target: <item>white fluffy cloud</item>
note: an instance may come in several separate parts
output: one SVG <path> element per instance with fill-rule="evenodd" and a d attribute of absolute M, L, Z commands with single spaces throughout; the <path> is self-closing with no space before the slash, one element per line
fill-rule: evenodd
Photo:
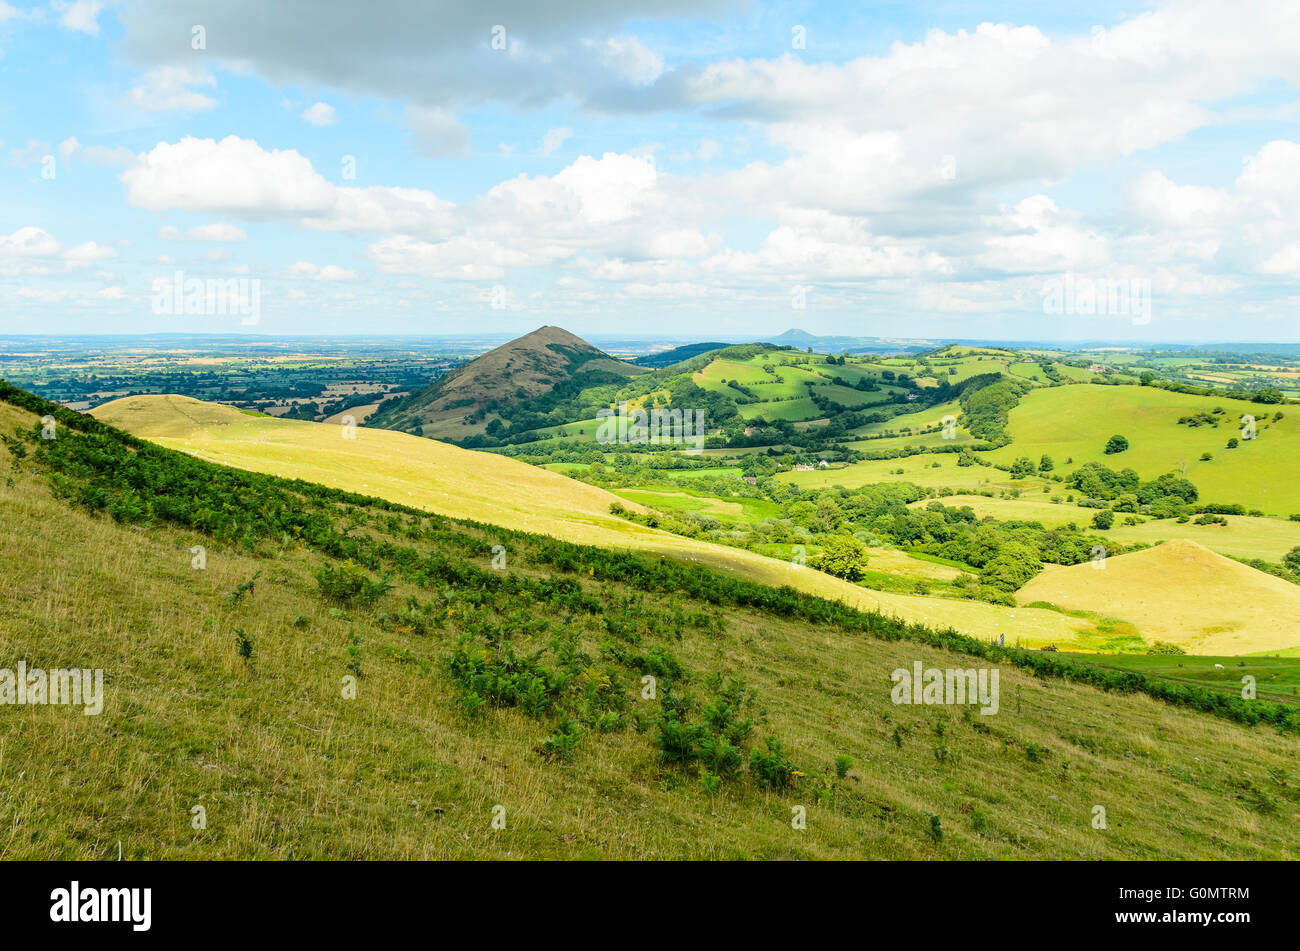
<path fill-rule="evenodd" d="M 334 206 L 336 189 L 313 169 L 310 161 L 294 150 L 262 150 L 256 142 L 231 135 L 220 141 L 187 137 L 174 144 L 160 143 L 121 175 L 131 204 L 151 210 L 178 210 L 232 214 L 257 220 L 288 215 L 315 215 L 327 212 Z"/>
<path fill-rule="evenodd" d="M 214 242 L 244 242 L 248 237 L 246 231 L 232 224 L 223 221 L 209 224 L 194 226 L 183 231 L 173 226 L 166 226 L 159 230 L 158 236 L 164 240 L 179 241 Z"/>
<path fill-rule="evenodd" d="M 29 226 L 17 230 L 9 235 L 0 235 L 0 257 L 42 257 L 56 255 L 61 249 L 59 242 L 46 232 L 38 227 Z"/>
<path fill-rule="evenodd" d="M 569 256 L 571 251 L 558 247 L 527 249 L 506 245 L 486 238 L 465 235 L 438 242 L 427 242 L 403 236 L 387 238 L 370 245 L 368 256 L 386 273 L 415 275 L 434 280 L 501 280 L 510 268 L 527 268 L 548 265 Z"/>
<path fill-rule="evenodd" d="M 1277 139 L 1264 145 L 1256 154 L 1248 158 L 1231 189 L 1177 184 L 1160 172 L 1149 172 L 1139 177 L 1129 189 L 1130 200 L 1144 229 L 1165 249 L 1175 249 L 1168 259 L 1189 264 L 1200 263 L 1227 269 L 1300 279 L 1300 143 Z"/>
<path fill-rule="evenodd" d="M 300 261 L 289 267 L 284 276 L 291 279 L 300 279 L 322 281 L 350 281 L 358 279 L 358 275 L 355 271 L 331 264 L 320 267 L 310 262 Z"/>
<path fill-rule="evenodd" d="M 82 267 L 87 266 L 95 262 L 113 258 L 117 256 L 117 251 L 113 248 L 91 241 L 70 249 L 64 254 L 64 258 L 71 267 Z"/>
<path fill-rule="evenodd" d="M 1178 228 L 1193 228 L 1214 227 L 1220 225 L 1231 208 L 1231 200 L 1226 189 L 1197 186 L 1178 186 L 1161 172 L 1151 171 L 1140 176 L 1130 187 L 1130 199 L 1135 209 L 1143 218 L 1157 225 Z"/>
<path fill-rule="evenodd" d="M 98 16 L 103 6 L 102 0 L 51 0 L 51 8 L 59 14 L 58 21 L 61 26 L 67 29 L 92 35 L 98 35 L 99 31 Z"/>
<path fill-rule="evenodd" d="M 337 121 L 334 108 L 326 102 L 318 102 L 301 112 L 301 118 L 309 124 L 320 127 L 332 125 Z"/>
<path fill-rule="evenodd" d="M 490 100 L 528 108 L 565 96 L 612 111 L 670 109 L 766 142 L 760 159 L 736 168 L 718 160 L 730 135 L 701 139 L 672 159 L 713 164 L 657 167 L 650 147 L 579 155 L 554 175 L 518 175 L 455 204 L 422 187 L 336 185 L 295 149 L 269 149 L 239 137 L 162 142 L 121 175 L 131 204 L 365 236 L 365 254 L 381 272 L 438 281 L 498 281 L 535 268 L 582 280 L 582 294 L 599 296 L 605 283 L 641 297 L 711 287 L 733 301 L 749 294 L 783 294 L 792 282 L 872 287 L 952 314 L 1031 304 L 1044 275 L 1064 271 L 1146 275 L 1167 295 L 1226 294 L 1249 275 L 1295 280 L 1300 266 L 1300 146 L 1284 139 L 1264 144 L 1232 183 L 1207 185 L 1158 169 L 1152 153 L 1218 121 L 1224 104 L 1270 83 L 1300 85 L 1300 7 L 1259 1 L 1177 0 L 1091 33 L 1051 34 L 1036 27 L 986 23 L 836 63 L 795 56 L 673 64 L 624 30 L 623 17 L 574 2 L 552 12 L 558 25 L 580 19 L 589 29 L 565 31 L 520 6 L 505 50 L 492 50 L 479 18 L 448 12 L 447 33 L 416 58 L 412 37 L 390 35 L 393 27 L 417 23 L 415 8 L 399 3 L 374 13 L 375 23 L 345 11 L 313 42 L 273 45 L 289 14 L 276 7 L 264 35 L 230 37 L 230 61 L 282 82 L 307 80 L 394 97 L 416 148 L 429 157 L 466 156 L 472 139 L 457 110 Z M 185 69 L 162 53 L 160 25 L 139 20 L 145 0 L 125 16 L 128 49 L 155 69 Z M 1098 209 L 1082 191 L 1059 187 L 1099 168 L 1128 184 L 1120 204 Z M 206 75 L 187 73 L 153 85 L 205 95 Z M 543 155 L 554 155 L 572 136 L 571 128 L 556 126 L 536 146 Z M 300 113 L 305 122 L 328 125 L 334 110 L 322 101 Z M 429 179 L 437 182 L 442 165 L 428 164 Z M 299 276 L 328 281 L 322 269 Z M 652 14 L 675 5 L 650 3 Z"/>
<path fill-rule="evenodd" d="M 127 105 L 150 112 L 169 112 L 173 111 L 195 113 L 209 110 L 217 106 L 217 101 L 205 93 L 190 87 L 216 88 L 216 79 L 201 69 L 191 66 L 162 66 L 146 71 L 126 93 L 124 101 Z"/>
<path fill-rule="evenodd" d="M 41 227 L 27 226 L 18 229 L 8 235 L 0 234 L 0 276 L 14 277 L 19 276 L 58 277 L 82 270 L 96 263 L 118 257 L 116 248 L 93 241 L 88 241 L 67 249 L 52 235 Z"/>
<path fill-rule="evenodd" d="M 1205 103 L 1248 91 L 1261 80 L 1278 77 L 1300 82 L 1300 9 L 1294 5 L 1194 0 L 1174 4 L 1089 35 L 1050 37 L 1035 27 L 985 23 L 970 31 L 930 31 L 920 43 L 894 45 L 887 54 L 835 64 L 808 61 L 789 53 L 774 59 L 732 59 L 665 75 L 660 84 L 678 103 L 723 110 L 718 114 L 759 123 L 789 158 L 777 164 L 757 163 L 732 183 L 745 195 L 782 194 L 806 205 L 843 213 L 890 213 L 917 200 L 968 203 L 973 193 L 1011 185 L 1039 189 L 1092 162 L 1126 156 L 1181 137 L 1212 119 Z"/>
<path fill-rule="evenodd" d="M 302 224 L 309 229 L 327 231 L 399 233 L 431 237 L 446 237 L 454 231 L 455 205 L 421 189 L 372 186 L 365 188 L 340 188 L 336 190 L 330 213 L 302 220 Z"/>

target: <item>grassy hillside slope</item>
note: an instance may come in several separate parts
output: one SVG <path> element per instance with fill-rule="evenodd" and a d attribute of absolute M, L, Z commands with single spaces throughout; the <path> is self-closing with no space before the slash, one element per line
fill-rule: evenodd
<path fill-rule="evenodd" d="M 1136 693 L 1105 692 L 1056 675 L 1052 656 L 965 643 L 982 658 L 939 649 L 936 635 L 804 596 L 491 527 L 459 524 L 373 500 L 214 466 L 149 446 L 62 428 L 52 444 L 33 434 L 37 415 L 0 403 L 0 433 L 31 432 L 0 447 L 0 627 L 11 663 L 105 668 L 107 700 L 100 717 L 58 707 L 6 707 L 0 721 L 0 858 L 105 858 L 198 858 L 1297 858 L 1298 737 L 1222 719 Z M 917 661 L 934 667 L 999 665 L 1002 708 L 993 716 L 891 704 L 889 672 Z M 701 778 L 702 741 L 719 744 L 712 721 L 759 755 L 715 786 Z M 658 672 L 657 700 L 641 700 L 640 675 Z M 765 735 L 778 736 L 785 760 L 763 757 Z M 192 569 L 190 545 L 206 545 L 207 568 Z M 791 829 L 792 807 L 807 808 L 807 830 Z M 508 549 L 505 570 L 490 568 L 495 543 Z M 342 697 L 342 678 L 359 675 L 354 700 Z M 691 741 L 667 743 L 673 728 L 690 726 Z M 247 663 L 235 648 L 239 634 L 254 648 Z M 1096 805 L 1106 808 L 1106 830 L 1093 828 Z M 1147 690 L 1136 674 L 1114 685 Z M 206 827 L 196 828 L 194 806 L 206 809 Z M 835 756 L 854 761 L 837 778 Z M 357 592 L 338 577 L 365 579 Z"/>
<path fill-rule="evenodd" d="M 1168 472 L 1182 472 L 1199 488 L 1202 501 L 1241 504 L 1278 517 L 1300 512 L 1300 481 L 1294 477 L 1296 460 L 1300 459 L 1300 412 L 1294 406 L 1270 406 L 1219 397 L 1192 396 L 1151 387 L 1074 385 L 1032 390 L 1011 413 L 1007 430 L 1014 442 L 988 455 L 1003 464 L 1024 455 L 1036 461 L 1044 454 L 1052 456 L 1061 472 L 1068 472 L 1087 462 L 1100 462 L 1115 469 L 1131 467 L 1147 480 Z M 1223 408 L 1220 425 L 1180 426 L 1178 419 L 1204 412 L 1212 415 L 1215 408 Z M 1131 445 L 1127 451 L 1109 456 L 1103 452 L 1108 439 L 1113 434 L 1125 435 Z M 1257 417 L 1257 439 L 1241 440 L 1240 419 L 1245 413 Z M 1229 438 L 1239 439 L 1239 448 L 1226 449 Z M 1272 423 L 1271 416 L 1281 410 L 1284 419 Z M 1200 460 L 1207 451 L 1213 459 Z"/>
<path fill-rule="evenodd" d="M 1094 630 L 1090 622 L 1048 611 L 871 591 L 837 578 L 750 552 L 685 538 L 624 521 L 609 514 L 608 506 L 616 497 L 594 487 L 495 454 L 474 452 L 392 431 L 356 429 L 354 439 L 344 439 L 338 426 L 246 415 L 230 408 L 176 397 L 143 396 L 113 401 L 93 410 L 94 416 L 140 437 L 219 463 L 367 494 L 441 514 L 545 533 L 571 542 L 637 549 L 700 563 L 765 584 L 786 585 L 868 610 L 881 610 L 909 621 L 949 625 L 971 635 L 993 639 L 1002 634 L 1027 646 L 1048 645 L 1090 647 Z"/>
<path fill-rule="evenodd" d="M 1198 654 L 1243 654 L 1296 647 L 1296 618 L 1300 616 L 1300 586 L 1223 557 L 1192 541 L 1181 540 L 1107 559 L 1102 567 L 1091 563 L 1069 566 L 1048 566 L 1016 593 L 1020 604 L 1044 601 L 1069 609 L 1103 610 L 1135 623 L 1148 638 L 1173 641 Z"/>

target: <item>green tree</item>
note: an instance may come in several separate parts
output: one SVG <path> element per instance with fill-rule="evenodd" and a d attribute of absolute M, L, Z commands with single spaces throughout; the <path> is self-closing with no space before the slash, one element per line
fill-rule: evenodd
<path fill-rule="evenodd" d="M 995 557 L 984 566 L 980 573 L 980 582 L 1004 591 L 1013 591 L 1021 587 L 1036 575 L 1041 569 L 1042 565 L 1039 553 L 1030 545 L 1014 540 L 1002 546 Z"/>
<path fill-rule="evenodd" d="M 844 513 L 838 502 L 832 495 L 824 494 L 817 499 L 817 511 L 815 521 L 810 527 L 823 532 L 834 532 L 844 520 Z"/>
<path fill-rule="evenodd" d="M 1092 521 L 1093 527 L 1102 530 L 1108 530 L 1113 526 L 1114 520 L 1114 513 L 1108 510 L 1100 510 L 1094 514 Z"/>
<path fill-rule="evenodd" d="M 1129 447 L 1129 443 L 1125 436 L 1117 434 L 1109 438 L 1104 451 L 1107 454 L 1117 454 L 1126 451 Z"/>
<path fill-rule="evenodd" d="M 1300 546 L 1292 548 L 1284 557 L 1283 562 L 1284 566 L 1294 574 L 1300 575 Z"/>
<path fill-rule="evenodd" d="M 789 506 L 786 513 L 791 521 L 806 528 L 812 528 L 817 515 L 817 509 L 813 502 L 806 500 L 801 500 Z"/>
<path fill-rule="evenodd" d="M 852 581 L 857 581 L 864 577 L 868 562 L 868 553 L 866 547 L 856 538 L 846 535 L 832 535 L 825 540 L 821 551 L 811 559 L 811 566 L 832 575 Z"/>
<path fill-rule="evenodd" d="M 1044 454 L 1040 460 L 1039 469 L 1043 472 L 1051 472 L 1054 468 L 1054 462 L 1050 455 Z"/>

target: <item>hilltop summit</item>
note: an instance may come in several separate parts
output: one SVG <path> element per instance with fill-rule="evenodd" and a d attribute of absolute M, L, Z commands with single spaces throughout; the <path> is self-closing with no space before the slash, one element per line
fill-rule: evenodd
<path fill-rule="evenodd" d="M 413 433 L 455 442 L 484 432 L 500 409 L 546 395 L 569 381 L 592 375 L 594 383 L 605 373 L 624 378 L 644 371 L 605 353 L 561 327 L 547 325 L 497 347 L 409 396 L 382 406 L 367 425 Z"/>

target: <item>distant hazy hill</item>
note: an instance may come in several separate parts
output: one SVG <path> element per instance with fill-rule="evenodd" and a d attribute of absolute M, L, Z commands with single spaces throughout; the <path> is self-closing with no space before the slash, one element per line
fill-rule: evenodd
<path fill-rule="evenodd" d="M 855 354 L 874 353 L 917 353 L 937 346 L 939 342 L 928 340 L 843 336 L 822 336 L 811 334 L 801 329 L 793 328 L 777 336 L 762 339 L 766 342 L 803 349 L 810 347 L 817 353 L 837 353 L 846 352 Z"/>
<path fill-rule="evenodd" d="M 651 368 L 661 368 L 668 367 L 699 355 L 728 347 L 729 344 L 721 342 L 705 342 L 681 346 L 668 350 L 642 356 L 630 361 L 636 365 Z"/>
<path fill-rule="evenodd" d="M 414 432 L 433 438 L 460 440 L 484 431 L 498 409 L 549 393 L 556 387 L 578 377 L 591 376 L 595 381 L 608 374 L 627 378 L 641 371 L 636 367 L 612 357 L 573 334 L 555 326 L 545 326 L 496 348 L 409 396 L 382 407 L 368 422 L 368 426 Z"/>

